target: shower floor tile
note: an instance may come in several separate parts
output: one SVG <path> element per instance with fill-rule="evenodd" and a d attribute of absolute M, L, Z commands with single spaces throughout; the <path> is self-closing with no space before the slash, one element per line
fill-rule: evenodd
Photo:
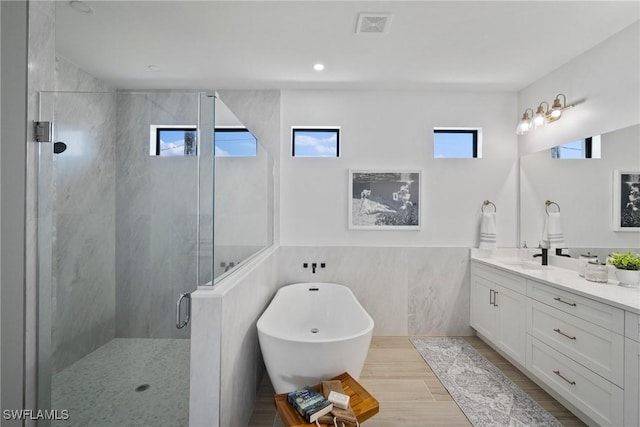
<path fill-rule="evenodd" d="M 52 424 L 56 426 L 188 426 L 189 386 L 189 339 L 143 339 L 115 338 L 52 377 L 52 409 L 69 410 L 69 420 Z M 145 384 L 149 385 L 148 390 L 137 392 L 136 388 Z"/>

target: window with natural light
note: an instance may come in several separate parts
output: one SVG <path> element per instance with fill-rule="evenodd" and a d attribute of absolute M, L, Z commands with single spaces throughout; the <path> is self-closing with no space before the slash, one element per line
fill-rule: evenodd
<path fill-rule="evenodd" d="M 481 149 L 480 136 L 481 130 L 476 128 L 434 128 L 433 134 L 434 140 L 433 150 L 434 158 L 481 158 Z"/>
<path fill-rule="evenodd" d="M 214 136 L 215 144 L 215 157 L 253 157 L 257 156 L 257 139 L 247 128 L 216 128 Z"/>
<path fill-rule="evenodd" d="M 197 156 L 197 128 L 194 126 L 174 126 L 152 125 L 150 131 L 150 155 L 167 157 L 174 156 Z"/>
<path fill-rule="evenodd" d="M 292 156 L 297 157 L 339 157 L 340 148 L 339 141 L 340 127 L 314 128 L 292 127 Z"/>

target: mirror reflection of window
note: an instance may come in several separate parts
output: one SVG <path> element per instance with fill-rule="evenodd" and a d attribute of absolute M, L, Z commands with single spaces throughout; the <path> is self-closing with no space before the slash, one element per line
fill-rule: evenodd
<path fill-rule="evenodd" d="M 601 159 L 601 139 L 599 134 L 595 136 L 586 138 L 551 148 L 551 156 L 555 159 Z"/>

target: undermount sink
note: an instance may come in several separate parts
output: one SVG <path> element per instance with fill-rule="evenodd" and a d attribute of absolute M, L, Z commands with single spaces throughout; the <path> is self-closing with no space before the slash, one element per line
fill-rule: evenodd
<path fill-rule="evenodd" d="M 525 270 L 542 270 L 544 266 L 534 261 L 526 261 L 515 259 L 507 259 L 505 260 L 501 260 L 502 263 L 508 265 L 521 268 Z"/>

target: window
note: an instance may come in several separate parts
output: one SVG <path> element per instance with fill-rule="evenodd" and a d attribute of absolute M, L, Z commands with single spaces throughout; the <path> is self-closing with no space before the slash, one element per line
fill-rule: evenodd
<path fill-rule="evenodd" d="M 480 129 L 458 128 L 434 128 L 433 134 L 434 136 L 434 158 L 477 158 L 481 157 L 480 142 Z"/>
<path fill-rule="evenodd" d="M 339 157 L 339 137 L 340 127 L 316 128 L 312 128 L 292 127 L 292 156 L 297 157 Z"/>
<path fill-rule="evenodd" d="M 214 136 L 215 142 L 215 157 L 253 157 L 257 156 L 257 139 L 247 128 L 216 128 Z"/>
<path fill-rule="evenodd" d="M 552 158 L 559 159 L 597 159 L 601 158 L 600 134 L 595 136 L 586 138 L 551 148 L 551 152 Z"/>
<path fill-rule="evenodd" d="M 197 130 L 196 126 L 189 126 L 151 125 L 150 150 L 150 155 L 155 156 L 197 156 Z"/>

